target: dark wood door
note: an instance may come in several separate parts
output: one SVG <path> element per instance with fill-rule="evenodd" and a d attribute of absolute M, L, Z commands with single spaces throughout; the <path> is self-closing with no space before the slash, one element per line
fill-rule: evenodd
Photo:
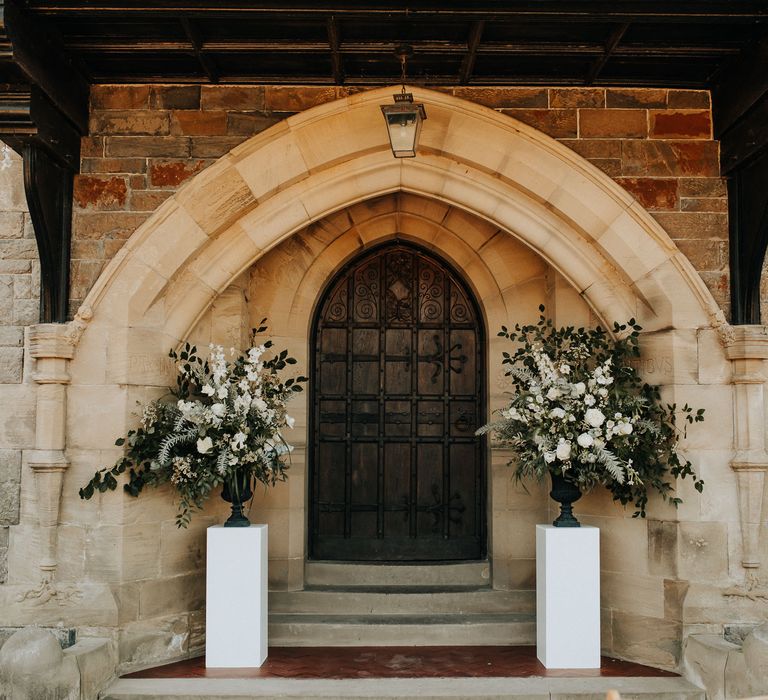
<path fill-rule="evenodd" d="M 469 289 L 448 266 L 423 250 L 397 242 L 377 249 L 352 262 L 334 278 L 318 307 L 314 327 L 310 469 L 310 556 L 315 559 L 362 561 L 413 561 L 478 559 L 486 554 L 484 454 L 474 432 L 484 419 L 484 371 L 481 320 Z"/>

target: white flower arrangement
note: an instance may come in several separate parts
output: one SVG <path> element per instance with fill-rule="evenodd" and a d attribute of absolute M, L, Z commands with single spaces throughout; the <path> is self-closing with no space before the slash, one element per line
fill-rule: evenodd
<path fill-rule="evenodd" d="M 193 510 L 199 509 L 215 487 L 225 483 L 237 488 L 237 484 L 259 482 L 269 486 L 284 478 L 287 467 L 285 457 L 292 449 L 281 432 L 294 426 L 294 419 L 286 413 L 286 402 L 307 379 L 301 376 L 282 381 L 280 372 L 296 361 L 284 350 L 265 360 L 265 354 L 271 346 L 271 340 L 259 345 L 255 344 L 239 357 L 232 348 L 228 361 L 223 347 L 211 345 L 208 359 L 200 358 L 196 348 L 187 343 L 181 353 L 169 352 L 177 367 L 177 387 L 171 390 L 173 402 L 161 398 L 144 407 L 140 427 L 116 441 L 117 445 L 127 445 L 126 455 L 110 469 L 101 469 L 80 491 L 80 497 L 88 499 L 97 491 L 114 490 L 117 486 L 116 476 L 128 470 L 130 479 L 123 489 L 137 497 L 145 486 L 170 482 L 180 494 L 180 504 L 177 525 L 186 528 Z M 254 334 L 266 331 L 262 325 Z"/>
<path fill-rule="evenodd" d="M 478 435 L 492 431 L 518 454 L 514 461 L 516 479 L 534 476 L 541 479 L 549 472 L 564 476 L 584 490 L 603 484 L 623 504 L 634 502 L 638 515 L 644 517 L 649 488 L 676 504 L 681 500 L 671 496 L 673 485 L 667 479 L 691 476 L 698 491 L 702 490 L 703 482 L 697 479 L 690 462 L 679 455 L 677 450 L 680 433 L 676 424 L 676 413 L 681 412 L 688 423 L 703 421 L 703 409 L 694 412 L 690 406 L 661 405 L 658 388 L 641 382 L 630 361 L 639 355 L 638 341 L 640 328 L 632 319 L 625 325 L 614 324 L 615 339 L 602 329 L 555 328 L 543 315 L 544 307 L 539 307 L 542 314 L 537 325 L 516 326 L 513 333 L 505 328 L 498 334 L 520 345 L 514 354 L 504 353 L 503 363 L 511 366 L 507 373 L 515 383 L 515 391 L 507 407 L 498 411 L 500 418 L 478 430 Z"/>

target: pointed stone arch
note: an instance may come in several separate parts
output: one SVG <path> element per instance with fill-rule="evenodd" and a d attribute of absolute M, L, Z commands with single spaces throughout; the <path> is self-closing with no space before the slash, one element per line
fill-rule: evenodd
<path fill-rule="evenodd" d="M 282 240 L 319 219 L 358 202 L 397 190 L 431 198 L 471 212 L 521 240 L 562 273 L 605 322 L 636 316 L 648 330 L 710 326 L 721 314 L 704 283 L 658 223 L 618 184 L 568 148 L 532 128 L 488 109 L 441 92 L 412 88 L 416 99 L 426 104 L 428 116 L 417 159 L 392 159 L 378 106 L 389 99 L 389 89 L 368 91 L 297 114 L 242 144 L 192 180 L 145 222 L 106 268 L 84 302 L 82 315 L 92 317 L 90 334 L 100 328 L 120 344 L 128 327 L 145 343 L 149 333 L 159 341 L 158 349 L 184 337 L 214 300 L 242 271 Z"/>

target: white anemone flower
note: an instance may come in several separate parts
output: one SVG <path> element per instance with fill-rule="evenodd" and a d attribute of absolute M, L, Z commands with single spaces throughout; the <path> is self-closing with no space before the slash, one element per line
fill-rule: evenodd
<path fill-rule="evenodd" d="M 197 450 L 200 454 L 207 454 L 213 447 L 213 442 L 211 437 L 206 437 L 201 439 L 198 439 L 196 444 Z"/>

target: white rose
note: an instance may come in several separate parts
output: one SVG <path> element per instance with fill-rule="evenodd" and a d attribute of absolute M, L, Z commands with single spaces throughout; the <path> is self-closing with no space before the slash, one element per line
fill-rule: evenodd
<path fill-rule="evenodd" d="M 544 452 L 543 455 L 544 459 L 546 463 L 552 463 L 556 458 L 556 453 L 554 452 Z"/>
<path fill-rule="evenodd" d="M 214 403 L 210 408 L 212 414 L 217 417 L 223 417 L 226 411 L 225 405 L 221 403 Z"/>
<path fill-rule="evenodd" d="M 225 385 L 221 385 L 223 386 L 220 386 L 217 392 L 217 398 L 221 399 L 225 399 L 227 397 L 228 393 L 228 387 Z"/>
<path fill-rule="evenodd" d="M 206 385 L 202 388 L 201 392 L 207 396 L 212 396 L 215 392 L 215 388 L 210 385 Z"/>
<path fill-rule="evenodd" d="M 583 382 L 579 382 L 573 385 L 573 391 L 575 395 L 579 396 L 585 394 L 586 390 L 586 386 Z"/>
<path fill-rule="evenodd" d="M 630 422 L 626 422 L 621 424 L 620 433 L 623 435 L 628 435 L 632 433 L 633 431 L 633 426 Z"/>
<path fill-rule="evenodd" d="M 213 445 L 212 439 L 210 437 L 206 437 L 202 439 L 198 439 L 196 444 L 198 452 L 202 454 L 206 454 L 212 449 Z"/>
<path fill-rule="evenodd" d="M 571 443 L 566 441 L 562 441 L 558 443 L 556 450 L 556 457 L 561 461 L 566 461 L 570 459 L 571 453 Z"/>
<path fill-rule="evenodd" d="M 583 448 L 587 448 L 591 447 L 594 441 L 592 436 L 588 433 L 582 433 L 577 437 L 577 441 L 579 445 Z"/>
<path fill-rule="evenodd" d="M 584 398 L 584 404 L 588 406 L 592 406 L 596 403 L 595 397 L 591 394 L 586 394 Z"/>
<path fill-rule="evenodd" d="M 585 413 L 585 420 L 589 426 L 597 428 L 601 426 L 605 420 L 605 416 L 599 409 L 593 408 L 589 408 Z"/>
<path fill-rule="evenodd" d="M 546 398 L 551 401 L 555 400 L 561 396 L 561 392 L 555 387 L 551 387 L 546 394 Z"/>
<path fill-rule="evenodd" d="M 565 411 L 561 408 L 558 407 L 551 410 L 549 416 L 550 418 L 557 419 L 561 419 L 565 417 Z"/>

